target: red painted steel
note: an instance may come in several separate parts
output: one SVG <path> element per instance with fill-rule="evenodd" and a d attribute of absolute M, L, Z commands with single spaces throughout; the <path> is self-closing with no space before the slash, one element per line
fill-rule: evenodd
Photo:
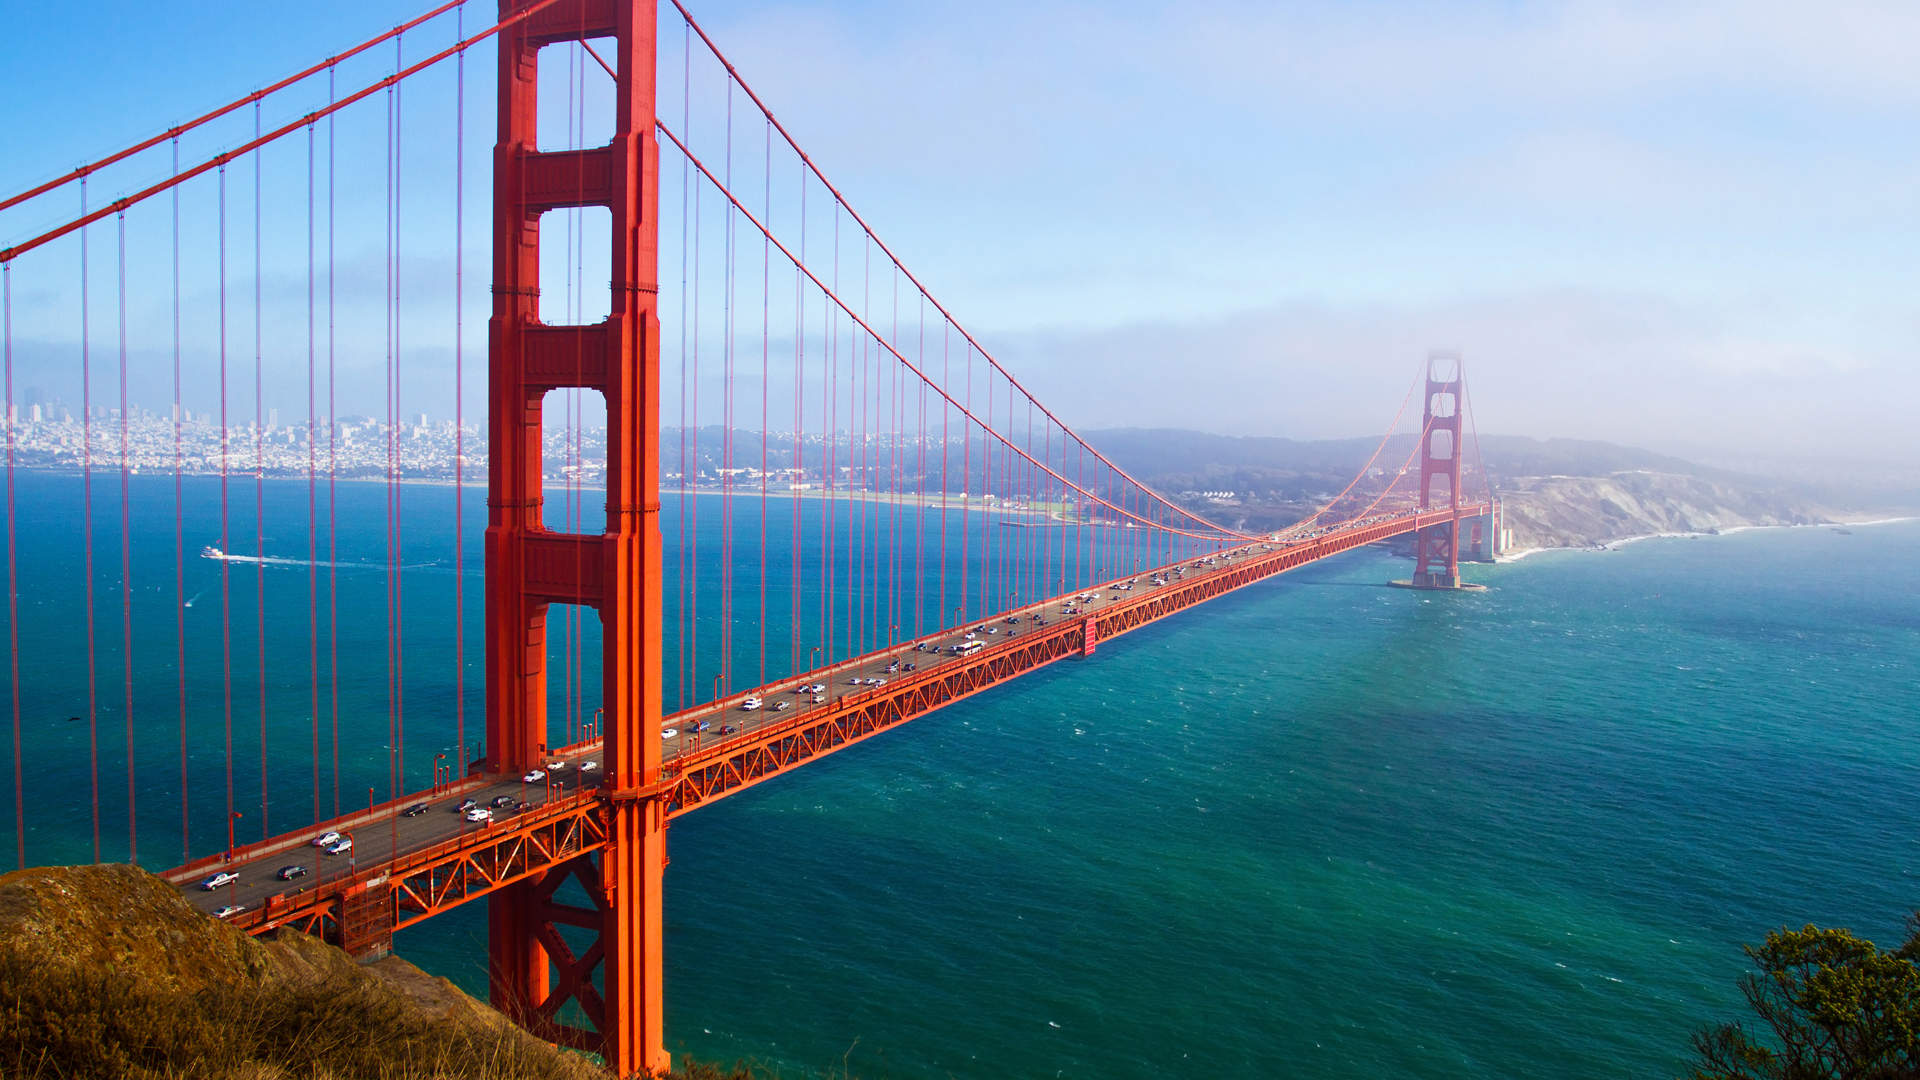
<path fill-rule="evenodd" d="M 1452 515 L 1446 522 L 1421 529 L 1417 541 L 1417 563 L 1411 582 L 1416 588 L 1458 588 L 1460 581 L 1458 565 L 1463 449 L 1461 443 L 1462 423 L 1461 394 L 1463 375 L 1459 356 L 1435 353 L 1428 358 L 1422 442 L 1419 507 L 1424 511 L 1434 506 L 1433 491 L 1437 482 L 1445 481 L 1447 505 Z M 1445 364 L 1451 364 L 1452 374 L 1444 379 L 1435 375 Z"/>
<path fill-rule="evenodd" d="M 545 630 L 549 603 L 594 606 L 602 620 L 607 802 L 598 872 L 567 868 L 593 895 L 599 941 L 587 957 L 572 957 L 552 924 L 586 917 L 551 903 L 556 871 L 511 882 L 491 894 L 489 934 L 492 1002 L 533 1030 L 554 1032 L 558 1041 L 598 1052 L 619 1076 L 664 1070 L 660 894 L 666 814 L 657 797 L 643 794 L 657 779 L 659 764 L 662 578 L 659 518 L 658 161 L 654 111 L 656 7 L 653 0 L 560 0 L 502 30 L 499 46 L 499 132 L 495 155 L 495 282 L 490 344 L 490 514 L 487 538 L 488 770 L 516 772 L 534 765 L 547 753 Z M 541 403 L 547 391 L 565 386 L 600 390 L 607 410 L 607 524 L 600 537 L 548 531 L 541 518 Z M 607 206 L 612 213 L 612 298 L 607 321 L 592 326 L 550 326 L 538 320 L 540 214 L 565 206 Z M 615 131 L 606 148 L 544 153 L 537 150 L 537 52 L 547 44 L 614 38 Z M 557 1027 L 553 1016 L 568 999 L 579 1004 L 595 1031 Z M 501 0 L 503 24 L 530 8 L 526 0 Z M 604 989 L 596 991 L 589 977 L 599 967 Z"/>

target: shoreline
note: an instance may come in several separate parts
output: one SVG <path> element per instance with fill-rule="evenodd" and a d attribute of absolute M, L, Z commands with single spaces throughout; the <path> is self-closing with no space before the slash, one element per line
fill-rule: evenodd
<path fill-rule="evenodd" d="M 1750 531 L 1771 530 L 1866 527 L 1908 522 L 1920 520 L 1920 516 L 1909 515 L 1853 521 L 1843 520 L 1821 521 L 1803 525 L 1781 524 L 1737 525 L 1711 532 L 1688 531 L 1648 533 L 1605 540 L 1593 545 L 1520 548 L 1497 556 L 1494 563 L 1502 564 L 1518 562 L 1532 555 L 1547 552 L 1591 552 L 1616 550 L 1627 545 L 1649 540 L 1727 536 Z"/>

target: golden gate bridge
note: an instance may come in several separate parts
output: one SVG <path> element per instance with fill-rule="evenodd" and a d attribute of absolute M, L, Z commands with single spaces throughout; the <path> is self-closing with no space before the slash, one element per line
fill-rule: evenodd
<path fill-rule="evenodd" d="M 1347 487 L 1293 526 L 1255 533 L 1215 521 L 1152 490 L 1081 437 L 1014 377 L 902 263 L 677 0 L 502 0 L 488 23 L 453 1 L 233 102 L 0 201 L 7 409 L 7 556 L 16 857 L 29 862 L 22 721 L 19 537 L 32 515 L 15 500 L 26 421 L 15 399 L 15 356 L 63 339 L 78 356 L 80 415 L 67 442 L 84 486 L 82 538 L 88 790 L 35 801 L 34 814 L 91 814 L 92 853 L 142 861 L 139 777 L 178 768 L 178 865 L 164 873 L 204 909 L 253 934 L 285 927 L 324 935 L 359 956 L 390 949 L 395 931 L 485 897 L 492 1001 L 542 1038 L 602 1055 L 620 1076 L 664 1069 L 661 900 L 670 820 L 955 702 L 1247 585 L 1364 545 L 1411 535 L 1414 588 L 1459 589 L 1459 558 L 1490 554 L 1499 523 L 1483 466 L 1467 471 L 1470 411 L 1458 357 L 1431 356 L 1372 455 Z M 489 49 L 498 98 L 490 177 L 475 179 L 492 239 L 484 415 L 468 413 L 467 317 L 468 60 Z M 365 611 L 341 611 L 339 482 L 369 454 L 385 493 L 383 656 L 353 646 Z M 386 795 L 342 802 L 341 673 L 384 676 Z M 424 591 L 409 571 L 411 523 L 450 504 L 452 589 Z M 465 485 L 485 471 L 482 642 L 467 641 Z M 305 535 L 268 551 L 268 473 L 303 482 Z M 135 535 L 135 474 L 171 476 L 172 536 Z M 138 439 L 130 387 L 160 372 L 173 395 L 157 450 Z M 452 413 L 443 460 L 451 500 L 422 498 L 424 411 Z M 216 632 L 188 632 L 188 564 L 216 563 L 220 613 Z M 382 415 L 354 429 L 340 412 L 357 368 L 379 367 Z M 191 759 L 220 736 L 224 806 L 194 807 Z M 171 595 L 173 636 L 134 633 L 136 595 Z M 472 659 L 483 659 L 484 732 L 470 761 L 466 693 Z M 341 257 L 340 225 L 381 215 L 383 240 Z M 135 542 L 172 542 L 171 575 L 136 575 Z M 195 401 L 217 400 L 218 440 L 189 454 Z M 1386 455 L 1416 390 L 1421 424 L 1403 461 Z M 175 682 L 163 695 L 136 677 L 136 653 L 156 654 Z M 270 775 L 302 774 L 311 805 L 276 796 Z M 270 387 L 306 405 L 287 425 L 266 404 Z M 198 548 L 185 525 L 218 514 L 219 542 Z M 421 652 L 421 625 L 449 627 L 450 650 Z M 124 799 L 101 763 L 123 741 Z M 303 588 L 268 587 L 268 567 L 304 575 Z M 265 646 L 291 626 L 296 661 Z M 150 736 L 171 727 L 179 744 L 157 757 Z M 305 734 L 305 760 L 285 761 L 284 744 Z M 588 695 L 596 639 L 599 699 Z"/>

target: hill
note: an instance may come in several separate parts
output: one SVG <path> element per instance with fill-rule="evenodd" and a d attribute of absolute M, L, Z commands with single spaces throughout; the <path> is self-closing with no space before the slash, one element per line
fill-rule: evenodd
<path fill-rule="evenodd" d="M 556 1049 L 522 1032 L 498 1012 L 394 955 L 364 966 L 315 938 L 288 930 L 257 940 L 192 909 L 172 886 L 133 866 L 98 865 L 24 869 L 0 877 L 0 1075 L 25 1080 L 89 1077 L 141 1080 L 279 1080 L 285 1078 L 396 1080 L 603 1080 L 610 1075 L 586 1057 Z M 695 1067 L 684 1080 L 743 1080 L 748 1074 Z"/>
<path fill-rule="evenodd" d="M 1806 524 L 1846 517 L 1885 516 L 1887 509 L 1837 506 L 1825 488 L 1703 466 L 1671 456 L 1600 441 L 1487 435 L 1478 440 L 1478 460 L 1470 448 L 1467 465 L 1471 473 L 1482 464 L 1503 504 L 1518 548 L 1586 546 L 1657 532 L 1703 532 L 1740 526 Z M 1090 432 L 1087 439 L 1140 479 L 1213 519 L 1251 532 L 1277 528 L 1312 513 L 1365 467 L 1379 445 L 1377 438 L 1303 441 L 1282 438 L 1222 436 L 1184 430 L 1128 428 Z M 1417 447 L 1413 435 L 1390 438 L 1373 463 L 1373 477 L 1359 489 L 1368 496 L 1390 482 Z"/>

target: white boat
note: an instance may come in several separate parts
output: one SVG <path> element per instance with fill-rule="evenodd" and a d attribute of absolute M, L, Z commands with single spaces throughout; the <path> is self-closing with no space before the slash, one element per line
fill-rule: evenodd
<path fill-rule="evenodd" d="M 203 546 L 201 553 L 202 557 L 219 560 L 227 558 L 226 554 L 219 548 L 211 545 Z"/>

